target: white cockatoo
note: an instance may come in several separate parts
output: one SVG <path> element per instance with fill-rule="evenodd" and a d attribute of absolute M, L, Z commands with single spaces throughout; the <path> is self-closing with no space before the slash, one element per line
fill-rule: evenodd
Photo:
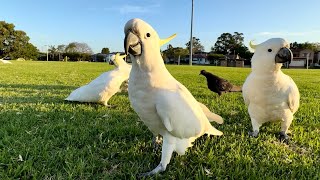
<path fill-rule="evenodd" d="M 13 63 L 7 60 L 1 59 L 0 58 L 0 62 L 1 62 L 5 64 L 11 64 Z"/>
<path fill-rule="evenodd" d="M 293 57 L 291 50 L 289 48 L 289 43 L 281 38 L 272 38 L 258 45 L 254 45 L 250 41 L 250 47 L 255 50 L 254 54 L 251 61 L 252 65 L 252 70 L 243 85 L 243 97 L 245 102 L 248 107 L 248 111 L 251 119 L 253 131 L 248 134 L 255 137 L 259 134 L 259 128 L 263 123 L 271 121 L 277 121 L 281 120 L 281 125 L 280 140 L 288 141 L 287 131 L 293 119 L 293 114 L 298 110 L 300 97 L 298 89 L 293 79 L 281 71 L 282 63 L 288 62 L 290 63 Z"/>
<path fill-rule="evenodd" d="M 164 64 L 160 51 L 160 46 L 171 40 L 175 35 L 172 36 L 165 40 L 161 40 L 155 30 L 147 23 L 140 19 L 131 19 L 126 24 L 124 30 L 125 34 L 125 38 L 124 42 L 125 52 L 131 54 L 132 64 L 132 68 L 129 79 L 129 99 L 133 108 L 140 118 L 156 137 L 159 133 L 163 138 L 161 161 L 157 167 L 151 171 L 142 175 L 152 175 L 159 172 L 165 171 L 167 165 L 170 161 L 173 151 L 181 155 L 185 154 L 186 149 L 191 146 L 193 141 L 204 134 L 215 135 L 222 135 L 223 133 L 212 126 L 209 121 L 204 111 L 210 111 L 202 104 L 198 103 L 186 87 L 179 82 L 169 73 Z M 218 122 L 222 123 L 222 118 L 215 114 L 212 118 Z"/>
<path fill-rule="evenodd" d="M 119 91 L 121 85 L 124 81 L 128 80 L 131 69 L 131 65 L 127 64 L 123 59 L 126 55 L 121 56 L 118 52 L 116 55 L 113 55 L 112 59 L 116 68 L 112 70 L 105 72 L 95 79 L 88 84 L 81 87 L 73 91 L 65 100 L 69 101 L 88 102 L 100 103 L 108 107 L 108 100 L 115 94 Z"/>

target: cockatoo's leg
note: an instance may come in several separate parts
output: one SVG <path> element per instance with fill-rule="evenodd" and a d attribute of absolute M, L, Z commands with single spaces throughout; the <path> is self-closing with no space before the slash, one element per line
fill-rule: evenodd
<path fill-rule="evenodd" d="M 101 103 L 108 108 L 115 108 L 117 106 L 115 105 L 110 105 L 106 102 Z"/>
<path fill-rule="evenodd" d="M 160 146 L 160 145 L 162 141 L 162 137 L 159 135 L 155 135 L 152 140 L 153 151 L 155 151 L 153 152 L 157 151 Z"/>
<path fill-rule="evenodd" d="M 292 114 L 291 116 L 287 117 L 286 117 L 281 121 L 281 125 L 280 138 L 279 136 L 280 141 L 282 141 L 287 144 L 288 144 L 289 140 L 289 136 L 287 135 L 288 131 L 289 128 L 292 122 L 293 118 Z"/>
<path fill-rule="evenodd" d="M 257 137 L 259 132 L 259 130 L 260 126 L 262 125 L 255 120 L 257 119 L 251 118 L 252 128 L 253 126 L 253 132 L 249 132 L 249 134 L 248 132 L 249 136 L 253 137 Z"/>
<path fill-rule="evenodd" d="M 174 145 L 176 144 L 170 144 L 168 140 L 164 136 L 163 141 L 162 150 L 161 161 L 159 165 L 156 168 L 149 172 L 141 174 L 141 176 L 149 176 L 165 171 L 167 164 L 169 164 L 172 154 L 174 150 Z"/>

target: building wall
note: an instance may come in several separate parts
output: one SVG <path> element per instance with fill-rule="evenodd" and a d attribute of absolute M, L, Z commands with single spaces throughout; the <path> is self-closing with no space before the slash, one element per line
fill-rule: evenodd
<path fill-rule="evenodd" d="M 297 59 L 295 60 L 296 59 L 292 60 L 289 66 L 292 67 L 304 67 L 305 63 L 305 60 L 303 59 Z"/>
<path fill-rule="evenodd" d="M 314 56 L 314 52 L 313 51 L 309 49 L 307 49 L 300 51 L 299 56 L 300 57 L 306 57 L 304 58 L 308 57 L 305 55 L 310 54 L 309 56 L 309 60 L 313 60 Z"/>
<path fill-rule="evenodd" d="M 228 66 L 228 64 L 226 60 L 222 60 L 221 62 L 221 66 Z"/>
<path fill-rule="evenodd" d="M 244 67 L 244 61 L 236 61 L 236 67 Z"/>

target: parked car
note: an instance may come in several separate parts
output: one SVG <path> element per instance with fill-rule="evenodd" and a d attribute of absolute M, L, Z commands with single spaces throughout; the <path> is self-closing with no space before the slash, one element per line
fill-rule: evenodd
<path fill-rule="evenodd" d="M 11 60 L 11 57 L 7 56 L 8 57 L 4 57 L 3 60 Z"/>

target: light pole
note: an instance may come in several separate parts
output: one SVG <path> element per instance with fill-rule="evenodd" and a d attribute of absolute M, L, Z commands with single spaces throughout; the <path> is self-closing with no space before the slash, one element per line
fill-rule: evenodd
<path fill-rule="evenodd" d="M 192 56 L 193 42 L 193 14 L 194 0 L 192 0 L 192 4 L 191 17 L 191 26 L 190 41 L 190 52 L 189 61 L 189 65 L 192 66 Z"/>
<path fill-rule="evenodd" d="M 46 45 L 47 49 L 47 62 L 48 60 L 48 45 Z"/>

